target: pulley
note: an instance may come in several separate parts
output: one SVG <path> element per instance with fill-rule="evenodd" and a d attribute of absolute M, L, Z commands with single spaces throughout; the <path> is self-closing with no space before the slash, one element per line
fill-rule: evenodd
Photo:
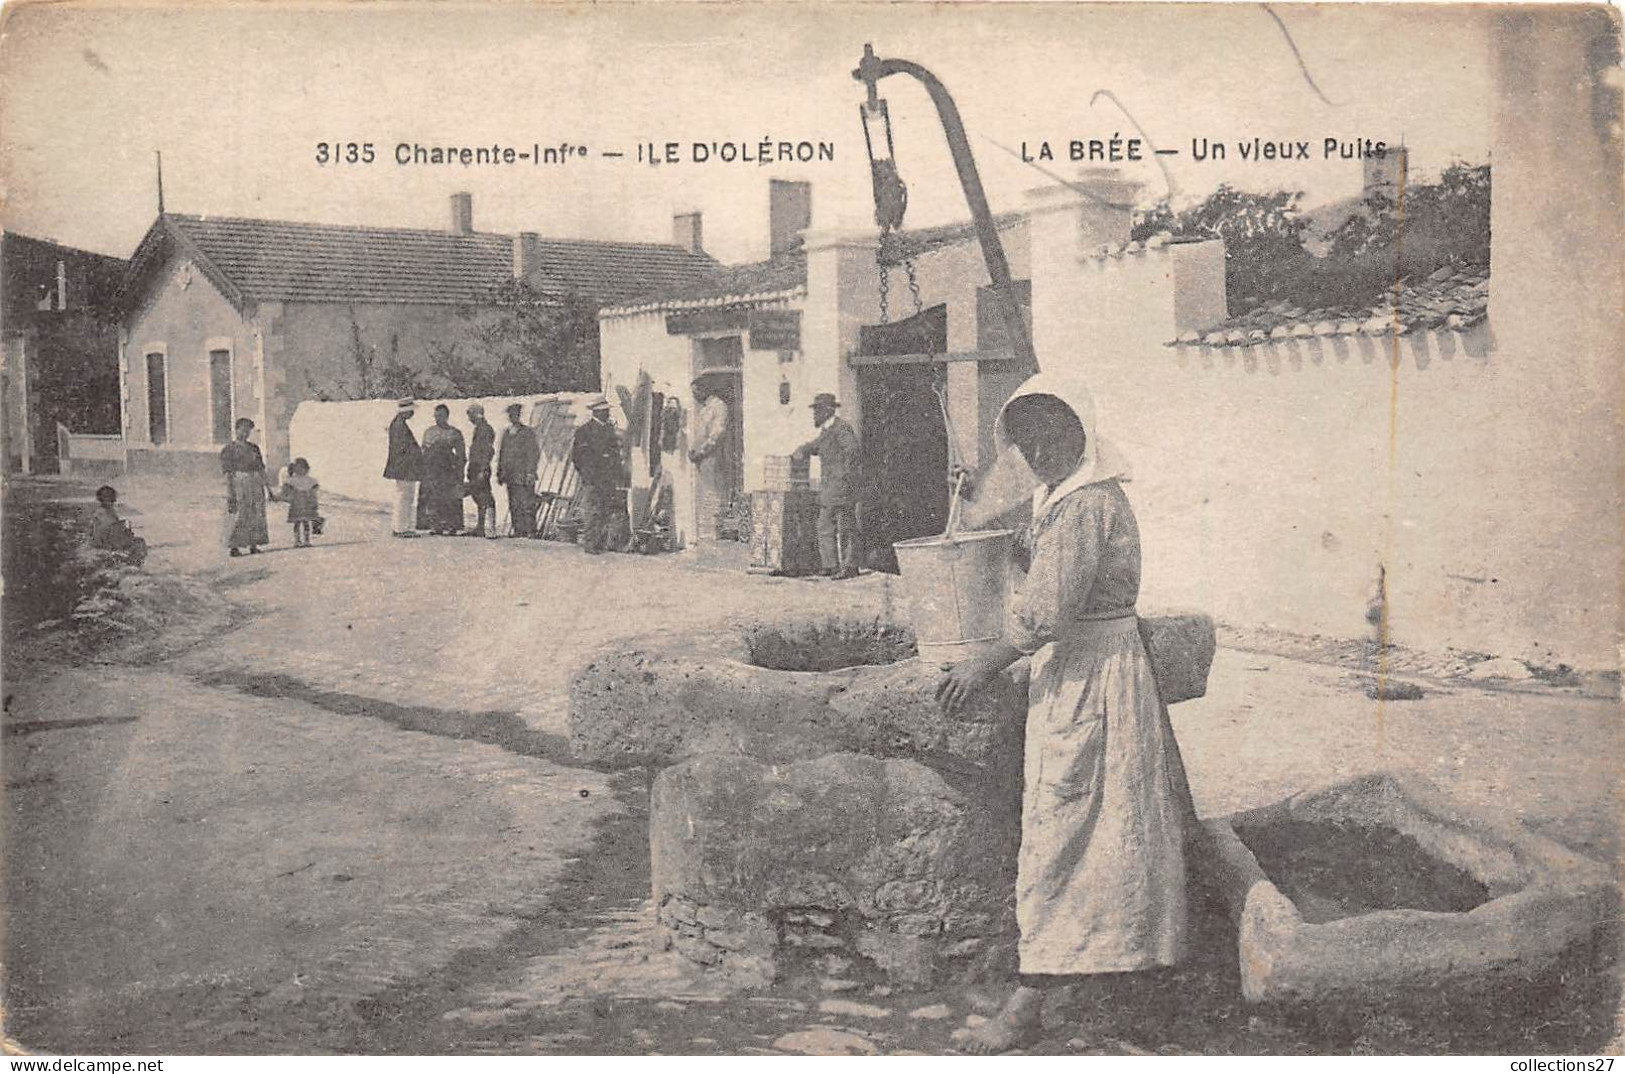
<path fill-rule="evenodd" d="M 860 103 L 859 107 L 865 138 L 866 149 L 870 163 L 876 222 L 883 236 L 901 228 L 908 201 L 906 185 L 901 178 L 896 165 L 889 112 L 885 100 L 878 98 L 872 102 Z M 885 154 L 877 157 L 871 126 L 871 122 L 879 122 L 885 134 Z"/>

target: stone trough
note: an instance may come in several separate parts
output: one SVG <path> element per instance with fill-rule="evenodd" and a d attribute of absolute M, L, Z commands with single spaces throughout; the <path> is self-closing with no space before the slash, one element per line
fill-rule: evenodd
<path fill-rule="evenodd" d="M 1376 774 L 1301 794 L 1270 806 L 1207 821 L 1209 866 L 1236 922 L 1243 993 L 1248 1001 L 1335 1003 L 1505 976 L 1534 977 L 1616 911 L 1617 890 L 1607 869 L 1546 838 L 1477 816 L 1417 777 Z"/>
<path fill-rule="evenodd" d="M 660 918 L 683 955 L 753 983 L 810 976 L 834 991 L 870 982 L 923 990 L 941 982 L 1003 975 L 1015 966 L 1014 869 L 1020 834 L 1021 764 L 1026 702 L 1026 662 L 1019 663 L 950 721 L 934 699 L 941 668 L 918 661 L 909 630 L 887 622 L 791 621 L 602 655 L 574 677 L 570 699 L 571 743 L 576 756 L 597 767 L 657 767 L 650 812 L 652 881 Z M 1145 619 L 1142 632 L 1178 685 L 1176 696 L 1197 696 L 1214 655 L 1214 627 L 1204 615 Z"/>

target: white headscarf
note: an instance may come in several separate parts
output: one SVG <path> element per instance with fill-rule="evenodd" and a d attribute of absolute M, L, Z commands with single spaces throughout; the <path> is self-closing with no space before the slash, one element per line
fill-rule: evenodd
<path fill-rule="evenodd" d="M 1131 477 L 1127 461 L 1112 444 L 1097 435 L 1094 402 L 1091 394 L 1077 378 L 1041 372 L 1026 380 L 1002 406 L 995 424 L 995 438 L 1000 450 L 1019 451 L 1009 433 L 1006 417 L 1011 401 L 1028 396 L 1050 396 L 1062 401 L 1078 419 L 1087 438 L 1084 453 L 1076 469 L 1052 490 L 1042 484 L 1035 489 L 1033 496 L 1034 517 L 1039 518 L 1052 506 L 1071 493 L 1084 486 L 1109 480 L 1127 481 Z"/>

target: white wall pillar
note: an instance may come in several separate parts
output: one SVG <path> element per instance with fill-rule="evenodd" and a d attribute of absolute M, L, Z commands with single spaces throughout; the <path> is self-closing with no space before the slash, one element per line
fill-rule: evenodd
<path fill-rule="evenodd" d="M 817 392 L 833 392 L 841 402 L 841 415 L 856 427 L 862 422 L 856 371 L 846 360 L 857 349 L 860 327 L 879 320 L 879 274 L 875 259 L 879 237 L 873 229 L 859 230 L 808 230 L 803 233 L 808 275 L 807 296 L 802 325 L 802 360 L 807 363 L 808 403 Z M 814 433 L 809 416 L 806 426 L 808 440 Z"/>
<path fill-rule="evenodd" d="M 1132 225 L 1132 209 L 1140 184 L 1122 179 L 1114 169 L 1086 169 L 1075 183 L 1049 186 L 1029 191 L 1026 197 L 1030 239 L 1034 347 L 1040 368 L 1049 371 L 1086 358 L 1086 352 L 1096 346 L 1124 316 L 1145 317 L 1145 307 L 1132 308 L 1122 295 L 1113 294 L 1112 280 L 1102 275 L 1090 254 L 1100 246 L 1127 243 Z"/>
<path fill-rule="evenodd" d="M 811 364 L 814 391 L 833 391 L 841 400 L 844 408 L 857 406 L 855 374 L 845 360 L 857 347 L 860 327 L 879 321 L 879 274 L 876 262 L 878 235 L 873 229 L 859 230 L 808 230 L 803 236 L 808 266 L 808 294 L 803 326 L 803 353 Z"/>

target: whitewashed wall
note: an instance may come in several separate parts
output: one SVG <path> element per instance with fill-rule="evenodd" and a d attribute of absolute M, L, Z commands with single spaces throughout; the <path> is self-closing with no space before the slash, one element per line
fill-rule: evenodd
<path fill-rule="evenodd" d="M 1385 568 L 1391 637 L 1399 643 L 1436 651 L 1451 647 L 1589 668 L 1615 666 L 1619 641 L 1619 438 L 1611 406 L 1619 398 L 1617 308 L 1584 310 L 1585 273 L 1607 255 L 1569 260 L 1543 245 L 1507 238 L 1545 229 L 1544 195 L 1525 185 L 1513 158 L 1530 142 L 1520 135 L 1496 157 L 1494 252 L 1490 321 L 1465 333 L 1417 332 L 1399 338 L 1358 336 L 1240 348 L 1169 348 L 1180 330 L 1178 286 L 1222 287 L 1217 272 L 1181 272 L 1179 247 L 1099 260 L 1089 254 L 1094 244 L 1126 239 L 1127 221 L 1058 211 L 1041 198 L 1033 231 L 1035 345 L 1041 366 L 1077 368 L 1095 393 L 1101 434 L 1118 442 L 1134 465 L 1129 494 L 1139 518 L 1145 550 L 1143 600 L 1150 606 L 1195 606 L 1230 622 L 1342 637 L 1366 637 L 1380 564 Z"/>

